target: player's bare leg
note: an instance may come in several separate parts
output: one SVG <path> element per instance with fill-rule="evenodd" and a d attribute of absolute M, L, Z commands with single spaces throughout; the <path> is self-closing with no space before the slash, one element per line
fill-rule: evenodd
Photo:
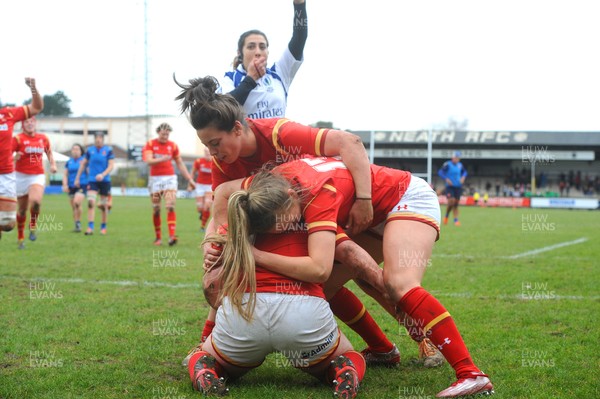
<path fill-rule="evenodd" d="M 29 199 L 28 194 L 17 198 L 17 210 L 16 215 L 17 229 L 17 233 L 18 249 L 25 249 L 24 239 L 25 239 L 24 233 L 27 216 L 27 212 L 29 203 Z"/>
<path fill-rule="evenodd" d="M 336 258 L 353 264 L 352 268 L 346 264 L 335 264 L 330 277 L 324 285 L 324 292 L 332 310 L 335 315 L 361 336 L 368 346 L 363 352 L 368 363 L 390 366 L 396 366 L 400 361 L 400 353 L 395 344 L 391 342 L 367 310 L 358 297 L 344 286 L 346 282 L 356 278 L 359 273 L 359 269 L 370 267 L 372 273 L 370 277 L 374 285 L 380 285 L 380 289 L 384 290 L 382 271 L 368 253 L 351 241 L 346 241 L 339 244 L 336 248 Z M 371 293 L 394 315 L 392 304 L 385 297 L 385 292 L 381 293 L 372 288 Z M 364 277 L 365 272 L 360 271 Z"/>
<path fill-rule="evenodd" d="M 95 205 L 98 192 L 91 189 L 88 193 L 88 227 L 84 235 L 92 235 L 94 231 L 95 209 Z"/>
<path fill-rule="evenodd" d="M 199 219 L 201 223 L 201 231 L 205 232 L 205 222 L 203 219 L 203 213 L 205 209 L 205 200 L 204 196 L 197 196 L 196 199 L 196 207 L 199 217 Z"/>
<path fill-rule="evenodd" d="M 107 232 L 107 228 L 108 206 L 108 196 L 106 195 L 101 195 L 100 197 L 100 201 L 98 206 L 101 212 L 101 228 L 100 233 L 104 236 Z"/>
<path fill-rule="evenodd" d="M 447 203 L 445 216 L 443 219 L 443 223 L 445 226 L 448 222 L 448 218 L 450 214 L 450 212 L 454 209 L 455 203 L 455 198 L 451 197 L 447 197 Z"/>
<path fill-rule="evenodd" d="M 196 197 L 197 200 L 201 198 L 201 205 L 198 204 L 198 201 L 195 203 L 198 207 L 198 212 L 200 213 L 201 227 L 202 231 L 206 231 L 206 225 L 210 216 L 210 209 L 212 206 L 212 193 L 205 193 L 204 197 Z"/>
<path fill-rule="evenodd" d="M 37 221 L 41 208 L 42 198 L 43 200 L 44 187 L 40 185 L 34 184 L 29 187 L 28 195 L 29 199 L 28 204 L 30 212 L 30 219 L 29 229 L 30 231 L 29 238 L 32 242 L 36 240 Z"/>
<path fill-rule="evenodd" d="M 74 232 L 81 232 L 81 219 L 82 211 L 81 207 L 85 196 L 81 193 L 75 193 L 75 195 L 70 199 L 70 203 L 73 211 L 73 217 L 75 225 Z"/>
<path fill-rule="evenodd" d="M 158 246 L 162 244 L 162 233 L 161 226 L 162 228 L 161 213 L 161 200 L 162 196 L 160 191 L 155 193 L 151 193 L 150 196 L 152 208 L 152 215 L 153 225 L 155 233 L 155 238 L 154 245 Z"/>
<path fill-rule="evenodd" d="M 0 197 L 0 239 L 3 231 L 7 232 L 13 230 L 16 224 L 16 220 L 17 202 L 16 198 Z"/>
<path fill-rule="evenodd" d="M 454 222 L 455 226 L 460 226 L 459 217 L 459 203 L 460 199 L 454 199 L 455 204 L 453 208 L 453 212 Z"/>
<path fill-rule="evenodd" d="M 167 213 L 167 220 L 169 235 L 169 246 L 172 246 L 176 244 L 178 240 L 176 233 L 176 215 L 175 211 L 176 197 L 176 190 L 165 190 L 164 193 L 165 205 Z"/>
<path fill-rule="evenodd" d="M 407 314 L 430 340 L 435 344 L 455 371 L 457 382 L 447 389 L 439 393 L 438 397 L 458 397 L 466 394 L 487 393 L 492 392 L 492 385 L 488 377 L 479 370 L 473 362 L 466 346 L 450 314 L 442 304 L 421 286 L 422 278 L 429 264 L 434 243 L 437 237 L 437 230 L 425 223 L 409 220 L 394 220 L 387 223 L 384 233 L 384 256 L 386 260 L 384 270 L 384 280 L 390 296 L 401 310 Z"/>
<path fill-rule="evenodd" d="M 429 368 L 441 365 L 444 361 L 444 357 L 431 342 L 428 338 L 419 333 L 417 329 L 412 328 L 414 324 L 411 319 L 398 309 L 387 293 L 387 289 L 384 288 L 385 294 L 380 293 L 381 288 L 376 289 L 365 281 L 374 281 L 371 279 L 363 279 L 359 273 L 359 278 L 354 278 L 355 283 L 366 293 L 376 300 L 387 312 L 406 328 L 409 335 L 419 346 L 419 357 L 425 367 Z M 383 241 L 381 236 L 369 232 L 365 232 L 353 237 L 353 241 L 370 256 L 369 258 L 358 254 L 349 258 L 348 263 L 355 263 L 361 266 L 356 270 L 368 271 L 375 274 L 379 269 L 381 272 L 381 278 L 383 282 L 383 271 L 378 267 L 383 261 Z M 367 355 L 367 360 L 371 360 L 371 357 Z M 339 255 L 336 249 L 336 257 Z"/>

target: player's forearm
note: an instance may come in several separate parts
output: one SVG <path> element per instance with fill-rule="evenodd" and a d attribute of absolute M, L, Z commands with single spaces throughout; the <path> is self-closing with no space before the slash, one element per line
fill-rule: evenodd
<path fill-rule="evenodd" d="M 49 162 L 52 167 L 56 168 L 56 165 L 55 160 L 53 156 L 53 152 L 51 150 L 47 150 L 49 151 L 46 151 L 46 154 Z"/>
<path fill-rule="evenodd" d="M 331 272 L 331 267 L 327 267 L 324 263 L 314 259 L 309 256 L 297 257 L 290 257 L 262 251 L 254 249 L 255 260 L 258 265 L 271 271 L 297 280 L 314 283 L 323 283 L 328 279 Z"/>
<path fill-rule="evenodd" d="M 114 162 L 113 160 L 109 160 L 108 166 L 105 171 L 102 172 L 103 175 L 106 176 L 110 174 L 114 167 Z"/>
<path fill-rule="evenodd" d="M 79 180 L 84 170 L 87 165 L 87 160 L 84 159 L 81 163 L 76 175 L 75 179 L 76 181 Z"/>
<path fill-rule="evenodd" d="M 257 84 L 253 78 L 249 76 L 246 76 L 235 89 L 228 93 L 235 98 L 238 103 L 243 106 L 245 103 L 250 93 L 257 85 Z"/>
<path fill-rule="evenodd" d="M 189 173 L 185 164 L 181 159 L 180 157 L 177 161 L 177 164 L 179 169 L 182 174 L 183 177 L 188 181 L 192 181 L 193 179 L 191 174 Z"/>
<path fill-rule="evenodd" d="M 31 79 L 29 86 L 31 91 L 32 97 L 32 101 L 29 106 L 30 112 L 30 117 L 38 114 L 42 111 L 44 107 L 44 103 L 43 98 L 38 91 L 35 84 L 35 80 Z"/>
<path fill-rule="evenodd" d="M 334 131 L 330 131 L 327 137 L 325 152 L 328 155 L 334 156 L 339 155 L 353 177 L 355 188 L 357 198 L 371 198 L 371 176 L 370 163 L 365 149 L 360 138 L 356 135 L 346 132 Z M 331 144 L 333 146 L 328 148 L 331 133 L 335 133 Z"/>

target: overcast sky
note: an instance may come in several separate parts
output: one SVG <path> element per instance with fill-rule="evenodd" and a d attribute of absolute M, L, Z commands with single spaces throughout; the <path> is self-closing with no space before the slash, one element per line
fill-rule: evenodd
<path fill-rule="evenodd" d="M 305 60 L 290 89 L 287 117 L 300 122 L 332 121 L 336 127 L 357 130 L 412 130 L 444 123 L 448 118 L 467 119 L 471 130 L 600 130 L 600 0 L 369 0 L 307 0 L 309 35 L 305 50 Z M 4 103 L 20 103 L 30 97 L 22 77 L 36 76 L 40 92 L 50 95 L 61 89 L 72 100 L 71 108 L 75 116 L 119 116 L 144 114 L 144 3 L 140 0 L 71 1 L 67 0 L 6 1 L 2 8 L 3 58 L 0 77 L 0 100 Z M 152 114 L 178 114 L 177 104 L 173 100 L 179 91 L 172 81 L 174 71 L 180 80 L 211 74 L 219 77 L 230 68 L 240 33 L 253 28 L 264 30 L 270 41 L 270 63 L 276 60 L 291 38 L 293 14 L 292 0 L 148 0 L 149 109 Z"/>

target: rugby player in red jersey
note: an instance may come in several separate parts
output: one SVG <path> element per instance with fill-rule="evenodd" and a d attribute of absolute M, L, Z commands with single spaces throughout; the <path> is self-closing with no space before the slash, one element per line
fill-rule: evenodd
<path fill-rule="evenodd" d="M 177 84 L 183 89 L 177 99 L 182 100 L 182 111 L 189 113 L 189 119 L 203 144 L 207 146 L 213 158 L 212 175 L 213 191 L 222 183 L 249 175 L 266 163 L 281 163 L 291 161 L 305 154 L 340 156 L 354 177 L 355 189 L 361 196 L 352 206 L 346 227 L 354 233 L 358 233 L 370 224 L 372 217 L 372 207 L 370 199 L 370 179 L 369 162 L 364 146 L 358 136 L 340 130 L 314 128 L 296 123 L 286 119 L 269 119 L 255 120 L 244 118 L 243 110 L 233 97 L 215 92 L 219 84 L 214 77 L 192 79 L 189 85 Z M 348 289 L 343 288 L 329 300 L 334 313 L 359 333 L 369 346 L 368 361 L 393 365 L 400 361 L 400 354 L 396 346 L 389 340 L 371 317 L 358 297 Z M 204 245 L 205 263 L 213 264 L 219 258 L 220 252 Z M 212 310 L 205 324 L 201 339 L 206 337 L 214 325 L 214 310 Z M 215 231 L 214 216 L 207 228 L 207 236 Z M 184 363 L 189 359 L 189 354 Z"/>
<path fill-rule="evenodd" d="M 50 164 L 50 173 L 56 173 L 57 169 L 49 141 L 46 135 L 36 132 L 36 119 L 33 117 L 22 121 L 22 128 L 23 132 L 13 137 L 13 151 L 15 155 L 16 184 L 18 205 L 17 216 L 18 244 L 20 249 L 24 249 L 24 228 L 26 221 L 28 208 L 30 212 L 29 240 L 33 241 L 37 240 L 36 230 L 46 182 L 43 161 L 43 154 L 46 154 Z"/>
<path fill-rule="evenodd" d="M 233 378 L 239 377 L 263 363 L 267 355 L 277 351 L 287 358 L 287 363 L 332 385 L 336 398 L 355 398 L 367 365 L 361 353 L 354 351 L 351 344 L 338 327 L 325 296 L 322 284 L 331 273 L 333 260 L 324 268 L 315 267 L 305 270 L 305 279 L 300 281 L 255 265 L 251 254 L 239 254 L 235 246 L 230 243 L 223 246 L 223 265 L 210 273 L 219 273 L 221 289 L 218 295 L 206 294 L 209 303 L 218 308 L 215 326 L 202 349 L 193 354 L 188 365 L 188 370 L 194 388 L 206 394 L 225 394 L 224 377 Z M 308 255 L 308 234 L 302 229 L 296 232 L 284 234 L 263 234 L 256 237 L 255 245 L 263 251 L 288 256 L 302 257 Z M 207 242 L 223 244 L 223 238 L 211 236 Z"/>
<path fill-rule="evenodd" d="M 322 268 L 332 261 L 335 251 L 335 234 L 322 234 L 326 232 L 336 232 L 337 224 L 343 225 L 347 220 L 355 195 L 353 179 L 343 162 L 333 158 L 317 158 L 311 157 L 283 164 L 270 171 L 264 171 L 244 180 L 241 184 L 246 189 L 237 191 L 229 196 L 228 211 L 228 243 L 234 242 L 240 254 L 250 252 L 253 262 L 272 271 L 305 281 L 311 268 Z M 384 262 L 383 277 L 388 293 L 398 308 L 411 317 L 415 324 L 438 348 L 455 371 L 457 381 L 448 388 L 438 393 L 437 397 L 449 398 L 492 393 L 493 387 L 489 378 L 475 365 L 451 315 L 440 302 L 420 285 L 431 256 L 434 243 L 439 238 L 440 210 L 437 195 L 424 180 L 404 171 L 371 165 L 374 217 L 370 232 L 382 236 L 381 249 Z M 277 231 L 281 220 L 302 222 L 306 224 L 308 232 L 308 257 L 287 257 L 253 248 L 250 241 L 250 235 Z M 237 184 L 233 181 L 227 185 Z"/>
<path fill-rule="evenodd" d="M 38 92 L 34 78 L 26 77 L 25 80 L 26 85 L 30 88 L 32 96 L 32 100 L 30 104 L 17 107 L 4 107 L 0 108 L 0 238 L 2 231 L 11 231 L 14 227 L 16 223 L 17 195 L 16 192 L 16 181 L 14 169 L 13 152 L 13 132 L 15 123 L 35 116 L 43 110 L 44 104 L 42 96 Z"/>
<path fill-rule="evenodd" d="M 168 123 L 162 123 L 155 129 L 158 137 L 147 142 L 143 150 L 143 160 L 149 165 L 150 171 L 148 186 L 150 194 L 153 211 L 153 223 L 156 237 L 153 245 L 161 245 L 161 199 L 165 199 L 165 205 L 167 212 L 167 220 L 169 235 L 169 246 L 175 245 L 178 240 L 176 233 L 176 220 L 175 205 L 178 185 L 177 178 L 172 162 L 174 161 L 183 176 L 193 188 L 195 184 L 182 159 L 177 144 L 169 140 L 169 136 L 173 128 Z"/>
<path fill-rule="evenodd" d="M 205 146 L 204 151 L 204 156 L 195 160 L 191 172 L 192 177 L 195 177 L 196 186 L 195 190 L 196 204 L 197 211 L 201 222 L 201 229 L 204 233 L 210 214 L 210 209 L 212 205 L 212 195 L 213 195 L 211 186 L 212 180 L 211 173 L 212 161 L 208 150 Z"/>

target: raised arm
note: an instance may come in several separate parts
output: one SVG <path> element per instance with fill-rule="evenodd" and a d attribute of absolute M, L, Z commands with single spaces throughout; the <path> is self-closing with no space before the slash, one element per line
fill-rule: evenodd
<path fill-rule="evenodd" d="M 26 85 L 30 88 L 32 96 L 32 102 L 28 105 L 29 111 L 29 117 L 39 114 L 43 110 L 44 106 L 43 97 L 39 93 L 36 86 L 35 78 L 27 77 L 26 76 L 25 81 Z"/>
<path fill-rule="evenodd" d="M 305 0 L 294 0 L 293 34 L 288 46 L 288 48 L 296 60 L 302 60 L 304 47 L 308 36 L 308 24 Z"/>
<path fill-rule="evenodd" d="M 344 131 L 336 130 L 330 130 L 327 136 L 324 147 L 324 155 L 329 156 L 340 156 L 342 160 L 352 175 L 355 187 L 355 192 L 356 200 L 351 209 L 347 225 L 343 227 L 350 229 L 352 234 L 357 234 L 370 226 L 373 218 L 373 208 L 371 198 L 371 178 L 370 163 L 365 149 L 359 136 Z"/>

